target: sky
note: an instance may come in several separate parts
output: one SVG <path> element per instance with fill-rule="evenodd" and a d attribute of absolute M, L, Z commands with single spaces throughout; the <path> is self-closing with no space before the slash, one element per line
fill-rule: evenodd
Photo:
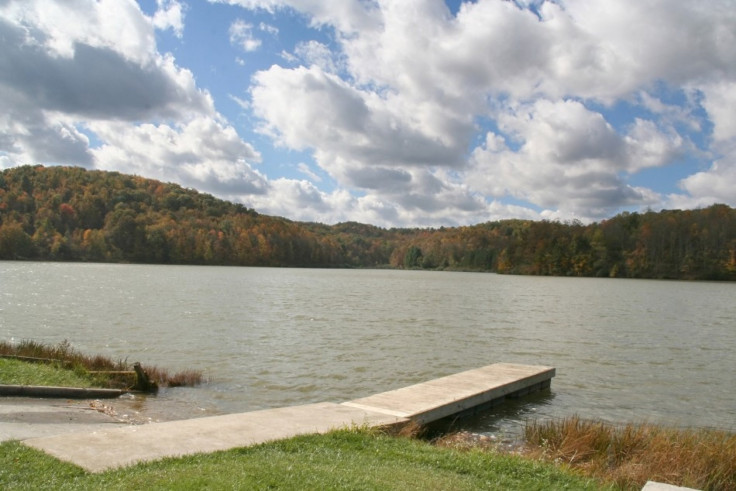
<path fill-rule="evenodd" d="M 0 0 L 0 169 L 29 164 L 68 165 L 127 173 L 178 184 L 250 207 L 261 213 L 330 224 L 351 220 L 386 227 L 432 227 L 467 225 L 510 218 L 597 222 L 625 211 L 702 208 L 718 202 L 736 206 L 736 9 L 732 0 L 195 0 Z"/>

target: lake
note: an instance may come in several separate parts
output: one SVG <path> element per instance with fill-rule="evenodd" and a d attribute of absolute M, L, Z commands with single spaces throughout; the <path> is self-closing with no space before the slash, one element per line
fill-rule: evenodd
<path fill-rule="evenodd" d="M 549 392 L 534 395 L 468 421 L 470 429 L 487 433 L 516 431 L 525 420 L 576 415 L 614 422 L 653 422 L 679 426 L 735 429 L 736 379 L 736 284 L 728 283 L 508 276 L 480 273 L 379 270 L 334 270 L 15 262 L 0 262 L 0 339 L 13 342 L 28 339 L 53 344 L 67 340 L 79 351 L 160 366 L 171 370 L 200 369 L 210 382 L 196 388 L 169 389 L 154 397 L 133 397 L 114 403 L 152 420 L 202 416 L 325 401 L 341 402 L 498 362 L 550 365 L 558 369 Z"/>

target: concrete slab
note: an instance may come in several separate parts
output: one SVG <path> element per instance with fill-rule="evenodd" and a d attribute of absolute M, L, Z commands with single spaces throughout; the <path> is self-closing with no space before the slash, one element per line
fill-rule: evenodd
<path fill-rule="evenodd" d="M 412 420 L 421 423 L 426 423 L 513 395 L 548 386 L 556 370 L 550 367 L 500 363 L 340 404 L 326 402 L 308 405 L 160 423 L 138 426 L 129 426 L 108 430 L 29 439 L 24 443 L 63 460 L 71 462 L 92 472 L 97 472 L 149 460 L 242 447 L 303 434 L 324 433 L 337 428 L 353 426 L 387 426 Z"/>
<path fill-rule="evenodd" d="M 555 369 L 551 367 L 523 365 L 506 363 L 498 363 L 492 365 L 459 373 L 406 387 L 343 403 L 344 405 L 406 418 L 424 424 L 491 402 L 498 399 L 548 383 L 555 374 Z"/>
<path fill-rule="evenodd" d="M 89 433 L 78 433 L 25 440 L 25 444 L 93 472 L 99 472 L 140 462 L 169 457 L 231 449 L 304 434 L 325 433 L 334 429 L 356 425 L 380 426 L 400 422 L 401 418 L 331 403 L 320 403 L 308 405 L 186 420 L 125 427 Z"/>
<path fill-rule="evenodd" d="M 683 487 L 651 481 L 648 481 L 642 489 L 642 491 L 699 491 L 692 488 Z"/>
<path fill-rule="evenodd" d="M 0 441 L 17 440 L 78 432 L 90 432 L 114 428 L 126 423 L 101 410 L 91 407 L 88 401 L 84 402 L 72 401 L 58 401 L 50 402 L 46 400 L 23 398 L 1 398 L 0 403 Z"/>

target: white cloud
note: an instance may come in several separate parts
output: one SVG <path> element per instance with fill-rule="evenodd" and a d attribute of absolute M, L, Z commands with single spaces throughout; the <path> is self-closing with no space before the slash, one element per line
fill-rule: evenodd
<path fill-rule="evenodd" d="M 0 4 L 0 18 L 22 30 L 25 36 L 24 49 L 40 48 L 46 52 L 48 56 L 70 58 L 74 56 L 76 43 L 102 50 L 112 50 L 128 60 L 142 64 L 149 62 L 156 56 L 154 32 L 151 21 L 142 15 L 136 3 L 131 0 L 112 0 L 63 2 L 10 0 Z"/>
<path fill-rule="evenodd" d="M 624 140 L 627 147 L 627 167 L 631 173 L 646 168 L 663 166 L 676 161 L 681 158 L 689 147 L 681 136 L 671 129 L 666 135 L 651 121 L 637 118 Z"/>
<path fill-rule="evenodd" d="M 0 34 L 7 42 L 0 54 L 0 95 L 5 105 L 0 121 L 0 151 L 5 165 L 28 163 L 68 164 L 134 173 L 149 177 L 169 180 L 218 193 L 263 193 L 267 185 L 267 178 L 249 166 L 260 159 L 259 154 L 239 137 L 233 128 L 216 113 L 211 96 L 198 88 L 191 72 L 177 66 L 173 56 L 157 53 L 153 27 L 180 30 L 182 7 L 177 1 L 158 1 L 158 12 L 151 18 L 144 16 L 135 2 L 122 0 L 80 1 L 64 3 L 24 0 L 0 5 Z"/>
<path fill-rule="evenodd" d="M 230 40 L 232 44 L 237 45 L 245 51 L 248 52 L 256 51 L 261 46 L 262 41 L 254 37 L 253 32 L 253 25 L 244 21 L 241 19 L 237 19 L 230 25 L 229 32 Z"/>
<path fill-rule="evenodd" d="M 475 149 L 471 159 L 472 165 L 467 175 L 467 182 L 477 191 L 498 198 L 509 195 L 567 215 L 589 220 L 604 218 L 623 206 L 647 206 L 656 203 L 659 198 L 655 192 L 627 185 L 623 174 L 646 167 L 657 165 L 677 151 L 682 142 L 670 139 L 649 122 L 639 120 L 626 136 L 619 135 L 599 114 L 588 109 L 580 102 L 539 100 L 534 103 L 512 107 L 498 115 L 499 128 L 512 139 L 513 143 L 494 133 L 489 133 L 484 144 Z"/>
<path fill-rule="evenodd" d="M 324 192 L 308 181 L 279 178 L 269 181 L 267 193 L 239 197 L 246 205 L 266 214 L 280 216 L 287 216 L 291 219 L 297 220 L 333 223 L 348 220 L 355 205 L 355 198 L 345 191 L 338 191 L 331 193 Z"/>
<path fill-rule="evenodd" d="M 44 115 L 31 107 L 15 106 L 0 115 L 0 154 L 5 153 L 6 166 L 10 166 L 12 161 L 17 165 L 27 164 L 31 165 L 42 162 L 92 167 L 93 160 L 89 150 L 89 138 L 83 133 L 75 122 L 62 114 L 51 112 Z M 4 92 L 0 90 L 0 100 Z"/>
<path fill-rule="evenodd" d="M 540 99 L 530 105 L 520 105 L 512 107 L 498 115 L 499 127 L 517 140 L 523 141 L 525 153 L 536 160 L 568 164 L 582 163 L 593 167 L 600 164 L 616 169 L 625 167 L 625 150 L 623 142 L 611 125 L 607 123 L 601 114 L 587 109 L 582 103 L 571 100 L 553 102 L 545 99 Z"/>
<path fill-rule="evenodd" d="M 713 163 L 708 170 L 696 173 L 680 181 L 680 188 L 688 194 L 678 194 L 674 193 L 668 196 L 668 207 L 675 208 L 685 208 L 704 207 L 716 203 L 725 203 L 735 207 L 736 199 L 736 148 L 729 155 Z"/>
<path fill-rule="evenodd" d="M 188 122 L 172 126 L 164 124 L 146 124 L 132 125 L 124 123 L 104 122 L 90 123 L 90 129 L 106 143 L 100 147 L 92 150 L 98 168 L 118 171 L 166 180 L 174 179 L 184 185 L 219 194 L 259 194 L 266 190 L 267 178 L 251 167 L 249 163 L 258 161 L 261 156 L 248 144 L 243 142 L 232 127 L 209 117 L 199 117 Z"/>
<path fill-rule="evenodd" d="M 444 186 L 439 196 L 430 199 L 430 204 L 420 202 L 429 198 L 421 193 L 404 197 L 398 196 L 385 196 L 375 193 L 357 197 L 343 188 L 330 193 L 322 191 L 309 181 L 285 179 L 270 180 L 267 193 L 239 197 L 245 204 L 267 214 L 285 216 L 298 220 L 331 223 L 354 221 L 387 227 L 402 226 L 409 227 L 448 226 L 511 218 L 539 219 L 540 215 L 524 207 L 507 205 L 494 201 L 488 204 L 480 198 L 469 195 L 463 186 Z"/>
<path fill-rule="evenodd" d="M 279 32 L 279 28 L 275 26 L 261 22 L 259 24 L 259 30 L 266 32 L 273 36 L 277 36 Z"/>
<path fill-rule="evenodd" d="M 157 11 L 153 14 L 152 22 L 154 27 L 161 30 L 171 29 L 177 37 L 182 38 L 184 27 L 184 19 L 185 5 L 183 5 L 177 0 L 157 0 Z"/>
<path fill-rule="evenodd" d="M 176 66 L 172 56 L 162 56 L 156 52 L 150 21 L 126 2 L 75 2 L 68 10 L 70 19 L 58 25 L 80 25 L 80 30 L 56 27 L 55 22 L 61 21 L 64 9 L 40 8 L 40 2 L 9 2 L 0 13 L 0 30 L 7 43 L 0 56 L 0 88 L 7 96 L 5 102 L 8 107 L 31 107 L 39 111 L 55 111 L 85 119 L 144 120 L 154 118 L 178 118 L 189 114 L 213 112 L 213 106 L 209 95 L 197 89 L 192 73 Z M 88 3 L 90 8 L 81 8 Z"/>
<path fill-rule="evenodd" d="M 564 3 L 567 14 L 585 35 L 594 42 L 597 48 L 615 54 L 620 70 L 603 72 L 601 76 L 619 75 L 627 81 L 621 88 L 628 92 L 639 86 L 644 86 L 661 79 L 676 85 L 702 81 L 717 77 L 736 75 L 736 51 L 733 47 L 736 40 L 736 14 L 730 0 L 714 0 L 706 2 L 669 1 L 663 0 L 642 2 L 638 1 L 614 2 L 603 0 L 569 0 Z M 621 95 L 623 92 L 614 92 L 610 95 Z"/>
<path fill-rule="evenodd" d="M 279 144 L 300 150 L 314 149 L 318 164 L 334 176 L 347 176 L 349 168 L 362 167 L 451 166 L 459 164 L 462 148 L 458 146 L 449 148 L 431 134 L 427 134 L 412 113 L 404 113 L 401 106 L 370 92 L 361 91 L 332 74 L 326 73 L 317 67 L 289 69 L 273 66 L 269 70 L 256 73 L 251 91 L 254 113 L 264 121 L 262 131 L 272 136 Z M 360 188 L 360 182 L 352 182 L 351 186 Z"/>
<path fill-rule="evenodd" d="M 709 115 L 714 126 L 713 131 L 713 136 L 717 143 L 736 140 L 736 119 L 734 116 L 734 108 L 736 108 L 736 81 L 720 81 L 702 87 L 702 90 L 705 95 L 703 105 Z"/>
<path fill-rule="evenodd" d="M 698 103 L 693 99 L 697 99 L 698 91 L 690 90 L 686 90 L 687 102 L 685 105 L 680 105 L 668 104 L 651 94 L 645 91 L 641 91 L 637 97 L 642 107 L 654 114 L 659 120 L 663 124 L 673 128 L 678 125 L 682 125 L 691 131 L 698 133 L 703 130 L 703 123 L 701 117 L 693 113 L 698 109 Z"/>
<path fill-rule="evenodd" d="M 317 163 L 345 189 L 360 190 L 369 194 L 355 203 L 353 219 L 370 216 L 374 223 L 388 224 L 390 219 L 402 224 L 461 223 L 463 218 L 484 220 L 487 215 L 486 205 L 465 188 L 450 184 L 437 177 L 443 171 L 434 169 L 451 168 L 461 165 L 463 148 L 459 145 L 448 146 L 417 124 L 412 113 L 405 113 L 400 105 L 391 99 L 358 89 L 314 65 L 310 68 L 300 67 L 292 70 L 275 67 L 256 74 L 251 92 L 255 114 L 264 120 L 263 132 L 270 135 L 282 145 L 299 150 L 312 149 Z"/>
<path fill-rule="evenodd" d="M 668 207 L 680 208 L 704 207 L 714 203 L 725 203 L 736 207 L 736 123 L 733 116 L 733 109 L 736 105 L 736 82 L 726 81 L 716 82 L 702 87 L 703 99 L 702 103 L 713 125 L 713 142 L 712 151 L 718 156 L 707 170 L 702 170 L 683 179 L 679 182 L 679 186 L 686 194 L 673 193 L 669 197 Z"/>
<path fill-rule="evenodd" d="M 335 55 L 325 44 L 313 40 L 298 43 L 294 51 L 296 56 L 302 60 L 307 66 L 312 65 L 316 65 L 323 71 L 329 73 L 336 73 L 338 70 L 338 62 L 335 61 Z"/>
<path fill-rule="evenodd" d="M 303 174 L 308 177 L 314 182 L 321 182 L 322 178 L 313 171 L 309 166 L 309 165 L 301 161 L 297 166 L 298 170 Z"/>
<path fill-rule="evenodd" d="M 694 105 L 676 107 L 655 97 L 658 83 L 690 93 L 727 74 L 736 74 L 735 14 L 723 3 L 578 1 L 550 2 L 517 3 L 486 0 L 464 3 L 454 18 L 442 1 L 383 0 L 359 10 L 365 21 L 359 31 L 347 29 L 343 11 L 330 15 L 306 1 L 267 2 L 270 9 L 288 5 L 336 28 L 346 77 L 339 78 L 324 45 L 303 45 L 300 55 L 313 67 L 288 70 L 276 67 L 257 74 L 251 91 L 255 113 L 264 121 L 263 130 L 283 146 L 302 150 L 313 149 L 317 162 L 342 186 L 361 189 L 380 200 L 392 193 L 403 193 L 405 201 L 395 201 L 397 208 L 416 206 L 429 215 L 437 205 L 431 190 L 424 190 L 418 179 L 422 167 L 429 175 L 446 166 L 457 169 L 459 182 L 491 199 L 510 195 L 547 209 L 548 216 L 606 217 L 623 207 L 656 205 L 663 198 L 654 191 L 628 184 L 628 178 L 644 169 L 671 165 L 687 155 L 704 156 L 681 132 L 704 130 Z M 616 130 L 601 113 L 589 109 L 593 102 L 610 106 L 621 97 L 652 112 L 654 120 L 641 116 Z M 491 136 L 466 163 L 462 156 L 477 128 L 470 123 L 477 118 L 491 119 L 510 140 L 494 151 Z M 718 135 L 732 131 L 725 110 L 712 109 Z M 712 88 L 710 99 L 721 107 L 728 107 L 730 91 Z M 239 1 L 244 7 L 265 6 L 263 2 Z"/>
<path fill-rule="evenodd" d="M 312 26 L 335 25 L 341 32 L 354 33 L 367 28 L 375 21 L 375 17 L 378 13 L 372 0 L 208 0 L 213 3 L 223 3 L 240 6 L 250 10 L 261 9 L 274 13 L 279 10 L 290 8 L 308 14 Z"/>

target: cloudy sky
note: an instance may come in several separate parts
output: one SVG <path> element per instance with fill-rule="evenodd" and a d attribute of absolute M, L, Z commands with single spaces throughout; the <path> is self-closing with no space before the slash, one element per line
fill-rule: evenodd
<path fill-rule="evenodd" d="M 341 0 L 0 0 L 0 169 L 26 164 L 59 164 L 125 172 L 176 183 L 250 206 L 262 213 L 327 223 L 351 220 L 383 226 L 453 226 L 509 218 L 601 220 L 625 210 L 694 208 L 722 202 L 736 207 L 736 7 L 728 0 Z"/>

